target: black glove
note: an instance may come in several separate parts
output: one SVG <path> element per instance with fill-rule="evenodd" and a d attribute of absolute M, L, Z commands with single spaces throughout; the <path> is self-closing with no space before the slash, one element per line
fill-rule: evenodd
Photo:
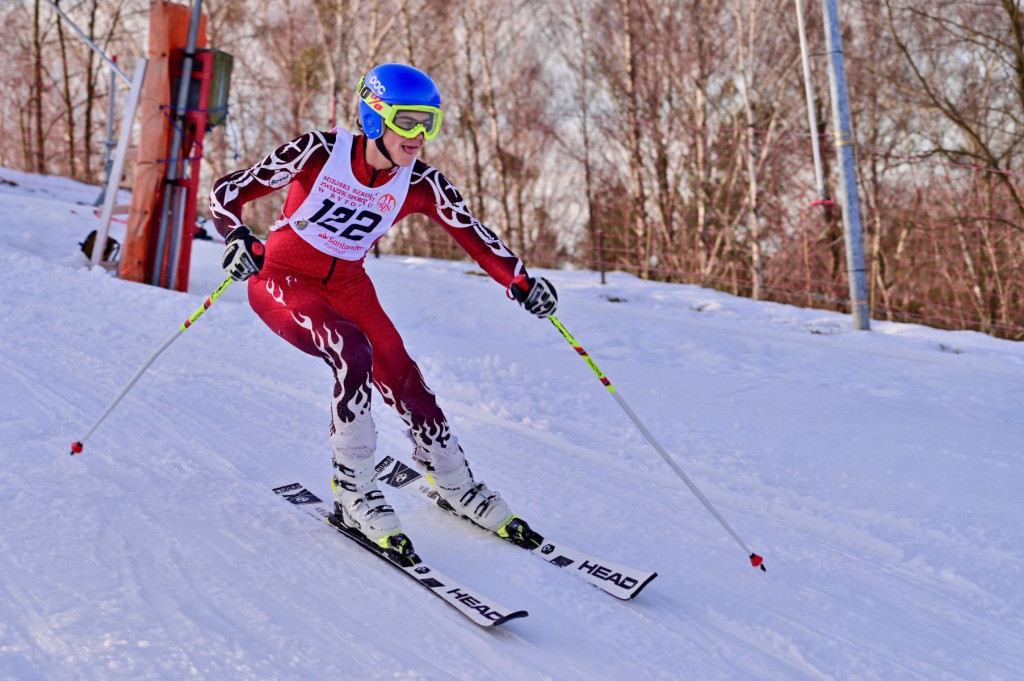
<path fill-rule="evenodd" d="M 226 238 L 226 247 L 222 259 L 222 267 L 235 281 L 243 281 L 260 271 L 264 262 L 265 249 L 263 243 L 253 235 L 247 226 L 243 225 L 231 231 Z"/>
<path fill-rule="evenodd" d="M 557 293 L 554 286 L 544 277 L 536 278 L 520 275 L 510 287 L 509 292 L 514 299 L 529 312 L 542 319 L 555 313 L 557 306 Z"/>

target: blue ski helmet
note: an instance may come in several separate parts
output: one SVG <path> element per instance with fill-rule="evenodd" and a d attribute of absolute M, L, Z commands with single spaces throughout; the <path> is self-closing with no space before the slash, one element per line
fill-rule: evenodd
<path fill-rule="evenodd" d="M 390 115 L 383 116 L 367 102 L 375 97 L 390 107 L 401 106 L 430 108 L 437 110 L 436 121 L 432 119 L 432 130 L 425 135 L 429 139 L 436 135 L 440 125 L 441 96 L 435 83 L 426 73 L 408 65 L 393 63 L 377 65 L 361 80 L 357 89 L 360 97 L 359 112 L 361 125 L 368 139 L 377 139 L 383 135 L 385 124 L 402 134 L 407 131 L 397 130 L 393 124 L 394 110 L 390 110 Z"/>

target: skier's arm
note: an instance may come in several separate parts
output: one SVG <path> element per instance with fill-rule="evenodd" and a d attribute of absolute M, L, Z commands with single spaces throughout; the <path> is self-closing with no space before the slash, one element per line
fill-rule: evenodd
<path fill-rule="evenodd" d="M 286 143 L 251 167 L 228 174 L 215 182 L 211 191 L 210 200 L 211 216 L 218 233 L 225 238 L 234 230 L 244 226 L 242 215 L 243 206 L 248 202 L 284 187 L 297 178 L 301 179 L 305 172 L 317 174 L 323 163 L 309 163 L 310 159 L 321 156 L 328 157 L 333 143 L 333 135 L 328 140 L 322 132 L 312 131 Z"/>
<path fill-rule="evenodd" d="M 543 277 L 534 278 L 528 275 L 521 261 L 495 234 L 472 215 L 459 192 L 442 173 L 418 161 L 414 170 L 409 195 L 402 211 L 424 213 L 447 231 L 456 241 L 490 276 L 507 289 L 511 297 L 532 314 L 544 319 L 554 313 L 557 307 L 557 293 L 553 285 Z"/>
<path fill-rule="evenodd" d="M 420 213 L 426 215 L 451 235 L 463 250 L 480 265 L 483 270 L 507 289 L 516 277 L 526 274 L 522 261 L 501 240 L 497 235 L 473 216 L 457 188 L 439 170 L 417 161 L 408 196 L 399 218 L 409 213 Z"/>

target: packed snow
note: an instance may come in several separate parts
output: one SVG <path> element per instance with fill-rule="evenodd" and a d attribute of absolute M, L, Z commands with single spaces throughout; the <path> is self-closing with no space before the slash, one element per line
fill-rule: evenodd
<path fill-rule="evenodd" d="M 744 550 L 667 465 L 553 326 L 524 312 L 472 263 L 389 256 L 366 261 L 379 293 L 453 424 L 477 476 L 498 490 L 541 532 L 600 557 L 660 573 L 635 600 L 621 602 L 401 491 L 388 492 L 419 552 L 451 576 L 530 617 L 483 630 L 338 534 L 315 524 L 270 492 L 273 487 L 300 481 L 324 498 L 330 497 L 329 400 L 333 383 L 327 367 L 273 335 L 248 308 L 244 284 L 235 284 L 161 355 L 73 458 L 68 453 L 130 377 L 223 280 L 217 241 L 195 242 L 189 294 L 122 281 L 106 271 L 84 267 L 78 244 L 98 222 L 92 211 L 98 187 L 0 168 L 0 681 L 377 679 L 456 680 L 784 679 L 975 680 L 1015 679 L 1024 667 L 1024 345 L 977 334 L 874 321 L 870 332 L 854 331 L 847 315 L 752 301 L 693 286 L 652 283 L 614 272 L 604 286 L 593 271 L 539 271 L 559 288 L 559 316 L 647 427 L 749 547 L 764 556 L 767 572 L 753 569 Z M 411 453 L 402 424 L 378 399 L 379 456 Z"/>

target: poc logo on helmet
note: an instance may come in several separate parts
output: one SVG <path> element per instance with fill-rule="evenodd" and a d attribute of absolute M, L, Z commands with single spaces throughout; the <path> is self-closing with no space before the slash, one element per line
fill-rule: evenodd
<path fill-rule="evenodd" d="M 371 75 L 366 81 L 367 83 L 374 91 L 378 96 L 382 96 L 385 94 L 386 90 L 385 86 L 379 80 L 376 75 Z"/>

